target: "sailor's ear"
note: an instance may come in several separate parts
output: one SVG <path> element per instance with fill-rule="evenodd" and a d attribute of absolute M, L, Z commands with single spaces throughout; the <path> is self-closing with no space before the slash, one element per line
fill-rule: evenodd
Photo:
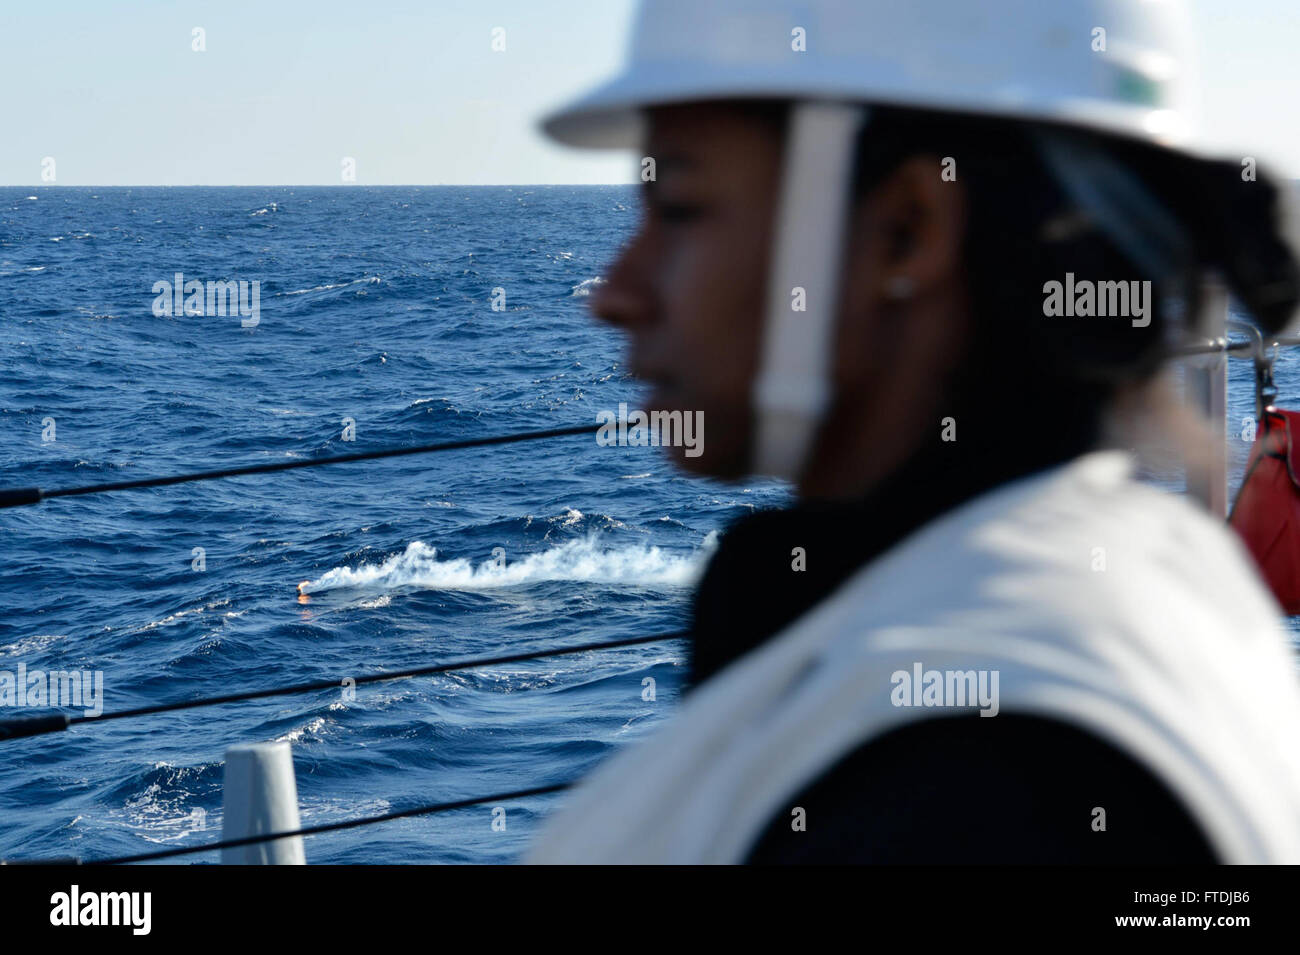
<path fill-rule="evenodd" d="M 854 263 L 856 267 L 868 266 L 872 274 L 880 277 L 881 293 L 887 297 L 889 288 L 902 278 L 913 294 L 921 294 L 938 284 L 950 282 L 960 271 L 966 220 L 965 186 L 951 175 L 951 162 L 937 156 L 920 155 L 907 158 L 885 177 L 858 203 L 854 213 L 855 248 L 866 253 L 870 261 Z"/>

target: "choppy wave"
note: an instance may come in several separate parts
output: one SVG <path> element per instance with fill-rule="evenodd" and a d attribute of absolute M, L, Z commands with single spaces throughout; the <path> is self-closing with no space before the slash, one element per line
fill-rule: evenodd
<path fill-rule="evenodd" d="M 596 536 L 566 542 L 547 550 L 511 560 L 508 556 L 474 563 L 464 558 L 439 559 L 437 548 L 418 540 L 410 543 L 403 552 L 376 564 L 335 567 L 320 577 L 302 584 L 301 593 L 309 594 L 341 589 L 356 589 L 370 592 L 406 588 L 474 591 L 524 586 L 542 582 L 564 581 L 649 587 L 688 587 L 695 582 L 714 547 L 717 535 L 710 533 L 695 552 L 684 555 L 667 552 L 656 546 L 605 548 Z"/>

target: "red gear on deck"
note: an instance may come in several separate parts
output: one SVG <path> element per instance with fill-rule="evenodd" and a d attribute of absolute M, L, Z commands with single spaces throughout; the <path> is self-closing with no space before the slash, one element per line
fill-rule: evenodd
<path fill-rule="evenodd" d="M 1300 614 L 1300 460 L 1293 437 L 1300 428 L 1300 413 L 1269 407 L 1265 412 L 1261 428 L 1251 451 L 1245 477 L 1228 521 L 1242 538 L 1277 600 L 1288 614 Z"/>

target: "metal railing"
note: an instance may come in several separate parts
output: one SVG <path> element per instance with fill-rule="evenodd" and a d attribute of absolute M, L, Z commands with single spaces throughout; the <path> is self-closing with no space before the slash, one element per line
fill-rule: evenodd
<path fill-rule="evenodd" d="M 1187 493 L 1199 501 L 1212 513 L 1225 518 L 1228 513 L 1228 460 L 1226 438 L 1227 394 L 1227 358 L 1248 358 L 1255 362 L 1257 370 L 1267 365 L 1270 388 L 1272 361 L 1280 348 L 1300 345 L 1300 336 L 1264 336 L 1252 325 L 1229 319 L 1228 295 L 1221 285 L 1210 283 L 1205 288 L 1208 337 L 1177 346 L 1168 353 L 1172 360 L 1193 360 L 1197 364 L 1186 371 L 1185 385 L 1188 402 L 1198 410 L 1213 436 L 1213 443 L 1201 461 L 1188 464 L 1186 478 Z M 1229 329 L 1247 335 L 1245 340 L 1231 341 L 1228 337 Z M 1256 418 L 1264 411 L 1257 403 Z"/>

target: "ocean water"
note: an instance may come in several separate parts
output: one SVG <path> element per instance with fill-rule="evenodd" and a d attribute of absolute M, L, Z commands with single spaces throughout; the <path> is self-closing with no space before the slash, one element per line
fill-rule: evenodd
<path fill-rule="evenodd" d="M 639 397 L 624 369 L 621 336 L 588 317 L 585 298 L 637 215 L 633 187 L 367 188 L 72 188 L 0 189 L 0 423 L 0 485 L 55 487 L 594 422 L 596 412 Z M 654 448 L 598 447 L 592 437 L 571 438 L 55 501 L 0 512 L 0 669 L 102 670 L 106 710 L 516 651 L 671 631 L 685 624 L 690 588 L 718 526 L 784 496 L 779 485 L 730 487 L 679 476 Z M 339 690 L 108 723 L 5 744 L 0 751 L 0 857 L 113 856 L 219 838 L 223 749 L 242 741 L 292 741 L 304 825 L 570 780 L 671 711 L 678 694 L 682 645 L 662 643 L 364 687 L 347 703 Z M 506 805 L 506 831 L 493 830 L 490 805 L 310 838 L 309 862 L 482 862 L 514 860 L 556 796 Z M 238 316 L 155 316 L 153 285 L 181 271 L 188 280 L 260 280 L 260 322 L 246 329 Z M 656 680 L 655 701 L 643 700 L 643 678 Z M 505 310 L 491 310 L 496 287 L 506 291 Z M 343 441 L 344 418 L 355 420 L 355 441 Z M 45 419 L 54 418 L 55 441 L 42 441 Z"/>
<path fill-rule="evenodd" d="M 637 216 L 634 187 L 215 188 L 59 188 L 0 188 L 0 486 L 59 487 L 585 423 L 642 395 L 624 370 L 621 336 L 587 316 L 584 301 Z M 725 485 L 678 475 L 654 448 L 599 447 L 588 436 L 71 499 L 0 511 L 0 668 L 103 671 L 105 710 L 678 629 L 686 622 L 689 591 L 721 527 L 747 512 L 787 500 L 778 484 Z M 570 780 L 671 713 L 679 694 L 683 646 L 669 642 L 361 687 L 350 702 L 337 690 L 105 723 L 0 745 L 0 858 L 106 857 L 215 840 L 221 833 L 222 752 L 230 745 L 271 739 L 292 742 L 303 823 L 309 825 Z M 491 805 L 308 838 L 309 862 L 505 862 L 517 858 L 558 795 L 507 804 L 505 830 L 493 829 Z M 185 279 L 260 281 L 260 322 L 246 329 L 238 316 L 155 316 L 153 284 Z M 1249 363 L 1231 363 L 1230 428 L 1252 413 Z M 1282 399 L 1300 395 L 1296 361 L 1286 354 L 1277 369 Z M 1233 478 L 1239 477 L 1248 444 L 1232 441 Z M 493 288 L 506 290 L 505 310 L 491 309 Z M 655 679 L 655 700 L 642 699 L 645 678 Z M 355 421 L 355 441 L 344 441 L 344 419 Z"/>

